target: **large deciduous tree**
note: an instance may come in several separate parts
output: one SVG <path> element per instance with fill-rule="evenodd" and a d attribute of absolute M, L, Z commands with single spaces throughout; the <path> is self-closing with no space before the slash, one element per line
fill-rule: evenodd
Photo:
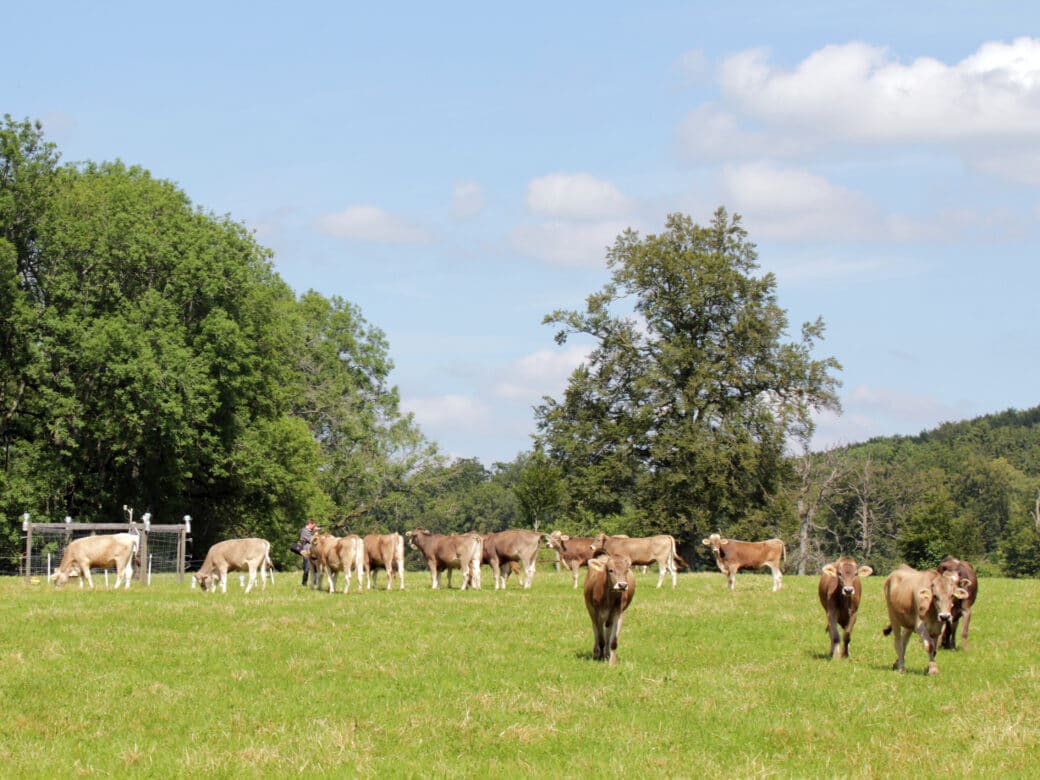
<path fill-rule="evenodd" d="M 688 539 L 729 524 L 768 503 L 787 467 L 786 450 L 790 437 L 806 442 L 813 429 L 813 411 L 838 407 L 835 372 L 841 368 L 834 358 L 815 359 L 811 351 L 825 330 L 821 320 L 802 325 L 800 340 L 787 341 L 787 313 L 778 305 L 773 274 L 757 275 L 757 253 L 739 219 L 720 208 L 705 227 L 680 214 L 668 216 L 664 232 L 643 237 L 631 230 L 620 235 L 606 256 L 612 280 L 589 298 L 584 311 L 555 311 L 545 317 L 545 323 L 558 325 L 557 344 L 574 334 L 590 335 L 597 343 L 588 361 L 574 372 L 561 400 L 548 398 L 536 409 L 540 444 L 567 480 L 571 514 L 635 512 L 644 517 L 644 528 L 666 530 Z"/>

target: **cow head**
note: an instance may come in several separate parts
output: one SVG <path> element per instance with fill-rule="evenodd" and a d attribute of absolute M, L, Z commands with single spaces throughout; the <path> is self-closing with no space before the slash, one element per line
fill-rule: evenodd
<path fill-rule="evenodd" d="M 918 593 L 918 606 L 919 612 L 922 617 L 927 613 L 930 607 L 934 604 L 936 615 L 941 622 L 948 622 L 952 619 L 953 599 L 967 599 L 969 595 L 965 587 L 971 583 L 966 579 L 959 579 L 956 572 L 950 571 L 933 577 L 929 588 L 923 588 Z"/>
<path fill-rule="evenodd" d="M 201 590 L 205 591 L 209 590 L 211 583 L 214 589 L 215 589 L 219 582 L 219 578 L 213 574 L 201 574 L 197 573 L 193 575 Z"/>
<path fill-rule="evenodd" d="M 717 557 L 725 555 L 721 548 L 729 542 L 729 540 L 721 538 L 717 532 L 709 536 L 709 538 L 702 540 L 702 544 L 711 548 L 712 553 Z"/>
<path fill-rule="evenodd" d="M 591 553 L 593 556 L 597 556 L 605 552 L 608 535 L 605 533 L 601 533 L 593 538 L 591 545 Z"/>
<path fill-rule="evenodd" d="M 421 528 L 417 528 L 411 531 L 407 531 L 405 535 L 411 548 L 415 550 L 419 551 L 420 549 L 416 542 L 416 537 L 423 535 L 429 536 L 431 532 L 427 529 Z"/>
<path fill-rule="evenodd" d="M 627 555 L 610 555 L 602 554 L 589 560 L 588 565 L 591 570 L 598 572 L 602 571 L 606 573 L 608 590 L 626 591 L 629 587 L 629 581 L 632 577 L 631 566 L 631 561 Z"/>
<path fill-rule="evenodd" d="M 865 565 L 857 568 L 856 563 L 852 558 L 843 557 L 832 563 L 823 567 L 822 573 L 827 576 L 836 578 L 841 594 L 845 597 L 851 597 L 857 592 L 860 578 L 869 576 L 873 574 L 873 568 Z"/>
<path fill-rule="evenodd" d="M 562 543 L 570 539 L 569 535 L 563 533 L 558 530 L 554 530 L 551 534 L 542 534 L 547 547 L 551 549 L 562 549 Z"/>

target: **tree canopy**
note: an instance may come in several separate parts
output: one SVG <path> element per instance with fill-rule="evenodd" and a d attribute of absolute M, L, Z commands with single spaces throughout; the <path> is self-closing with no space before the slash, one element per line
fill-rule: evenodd
<path fill-rule="evenodd" d="M 574 516 L 628 514 L 633 533 L 664 530 L 689 539 L 762 510 L 780 487 L 786 469 L 785 449 L 790 438 L 806 440 L 813 430 L 812 412 L 837 406 L 835 371 L 841 369 L 835 358 L 813 358 L 812 349 L 825 330 L 821 320 L 803 325 L 799 341 L 786 341 L 787 315 L 777 302 L 773 274 L 757 275 L 757 253 L 738 217 L 720 208 L 706 227 L 679 213 L 668 217 L 664 232 L 643 237 L 630 229 L 621 235 L 607 254 L 612 280 L 600 291 L 589 296 L 585 311 L 555 311 L 543 321 L 561 326 L 555 338 L 561 344 L 572 334 L 591 335 L 596 345 L 587 363 L 575 370 L 561 400 L 547 398 L 537 410 L 539 445 L 560 469 L 568 486 L 568 512 Z"/>

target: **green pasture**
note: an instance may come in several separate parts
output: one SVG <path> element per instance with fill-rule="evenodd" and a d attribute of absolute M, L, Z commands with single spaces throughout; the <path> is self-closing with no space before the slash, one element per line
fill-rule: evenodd
<path fill-rule="evenodd" d="M 624 621 L 617 668 L 591 661 L 592 636 L 580 589 L 572 591 L 569 574 L 539 571 L 532 590 L 483 591 L 430 590 L 428 575 L 409 571 L 406 591 L 330 594 L 301 589 L 298 574 L 282 573 L 265 592 L 244 593 L 235 578 L 226 595 L 199 592 L 167 575 L 128 591 L 84 591 L 0 578 L 3 637 L 0 653 L 0 766 L 5 777 L 192 776 L 588 777 L 592 775 L 690 777 L 1036 777 L 1040 770 L 1040 582 L 983 578 L 968 652 L 940 652 L 936 677 L 925 676 L 926 655 L 916 639 L 907 651 L 908 674 L 894 673 L 892 640 L 881 635 L 885 619 L 881 576 L 867 579 L 849 660 L 831 661 L 814 577 L 786 576 L 782 592 L 771 593 L 769 576 L 741 575 L 731 595 L 721 574 L 680 574 L 678 589 L 655 590 L 656 572 L 640 576 L 636 597 Z"/>

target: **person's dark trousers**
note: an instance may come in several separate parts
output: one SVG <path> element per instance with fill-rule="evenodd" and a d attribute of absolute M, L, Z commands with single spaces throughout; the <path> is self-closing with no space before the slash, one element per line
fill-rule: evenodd
<path fill-rule="evenodd" d="M 308 582 L 308 577 L 310 570 L 310 565 L 308 557 L 304 556 L 302 560 L 303 560 L 303 570 L 302 585 L 306 586 Z"/>

